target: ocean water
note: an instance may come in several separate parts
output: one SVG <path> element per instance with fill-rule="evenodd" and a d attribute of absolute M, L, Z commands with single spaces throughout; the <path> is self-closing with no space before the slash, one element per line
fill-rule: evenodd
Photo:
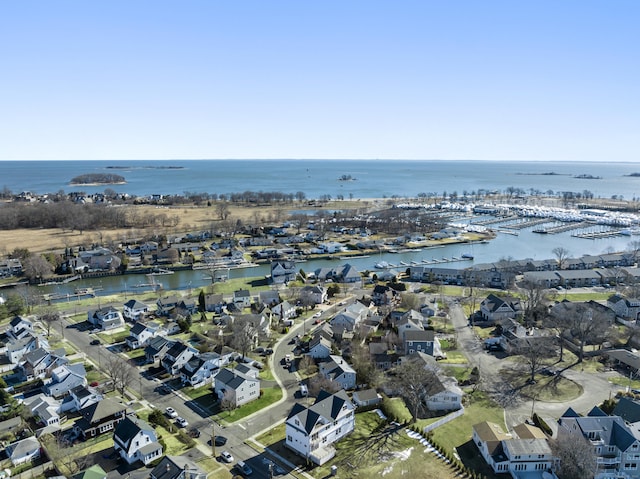
<path fill-rule="evenodd" d="M 519 162 L 408 160 L 157 160 L 133 161 L 0 161 L 0 188 L 7 188 L 13 192 L 29 191 L 40 194 L 65 191 L 103 192 L 106 186 L 71 186 L 69 180 L 78 175 L 92 173 L 114 173 L 125 177 L 126 184 L 107 186 L 116 191 L 141 196 L 153 194 L 182 194 L 189 192 L 223 194 L 251 191 L 276 191 L 293 194 L 301 191 L 310 199 L 325 196 L 351 198 L 415 197 L 419 194 L 470 193 L 480 190 L 495 190 L 503 192 L 510 188 L 519 188 L 528 193 L 537 190 L 543 192 L 579 192 L 590 191 L 595 197 L 609 198 L 615 195 L 629 200 L 640 197 L 640 178 L 628 175 L 640 172 L 640 163 Z M 353 181 L 338 181 L 342 175 L 351 175 Z M 600 179 L 576 178 L 581 175 L 589 175 Z"/>

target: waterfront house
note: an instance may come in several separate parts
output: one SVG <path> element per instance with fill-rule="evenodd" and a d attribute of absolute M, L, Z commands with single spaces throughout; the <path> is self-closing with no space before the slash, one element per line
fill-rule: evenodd
<path fill-rule="evenodd" d="M 333 444 L 352 432 L 355 426 L 355 407 L 344 390 L 331 394 L 322 389 L 313 405 L 307 407 L 299 402 L 295 404 L 289 414 L 285 423 L 285 446 L 302 457 L 318 465 L 324 464 L 335 456 L 335 450 Z"/>
<path fill-rule="evenodd" d="M 480 304 L 480 311 L 481 319 L 489 324 L 492 324 L 500 320 L 508 318 L 514 319 L 522 314 L 522 307 L 519 299 L 509 296 L 503 297 L 499 297 L 493 294 L 489 294 Z"/>
<path fill-rule="evenodd" d="M 10 321 L 8 330 L 7 331 L 7 335 L 12 338 L 16 340 L 21 339 L 30 334 L 34 332 L 33 325 L 31 321 L 27 319 L 20 316 L 16 316 Z"/>
<path fill-rule="evenodd" d="M 123 304 L 123 317 L 128 320 L 132 322 L 136 322 L 142 320 L 149 311 L 149 306 L 142 302 L 135 299 L 132 299 Z"/>
<path fill-rule="evenodd" d="M 219 400 L 223 401 L 227 401 L 235 408 L 254 400 L 258 399 L 260 395 L 260 379 L 252 375 L 246 374 L 237 369 L 224 368 L 215 376 L 214 389 Z"/>
<path fill-rule="evenodd" d="M 146 465 L 162 456 L 162 448 L 154 429 L 146 422 L 134 416 L 128 416 L 118 423 L 115 428 L 113 437 L 114 443 L 114 449 L 120 456 L 125 461 L 129 464 L 139 461 Z"/>
<path fill-rule="evenodd" d="M 78 256 L 84 264 L 88 266 L 89 271 L 115 271 L 121 266 L 121 259 L 107 248 L 97 248 L 92 250 L 79 252 Z"/>
<path fill-rule="evenodd" d="M 633 299 L 627 298 L 619 294 L 611 295 L 607 300 L 607 305 L 617 314 L 615 315 L 625 321 L 636 323 L 640 317 L 640 299 L 634 298 Z"/>
<path fill-rule="evenodd" d="M 123 326 L 124 322 L 122 314 L 116 308 L 109 306 L 93 310 L 89 310 L 87 319 L 89 323 L 104 331 L 117 328 Z"/>
<path fill-rule="evenodd" d="M 249 290 L 242 289 L 234 291 L 233 296 L 233 302 L 240 311 L 244 308 L 250 307 L 251 303 L 251 295 Z"/>
<path fill-rule="evenodd" d="M 270 276 L 272 284 L 286 284 L 291 281 L 295 281 L 297 273 L 296 270 L 296 264 L 294 261 L 278 259 L 271 261 L 271 269 Z"/>

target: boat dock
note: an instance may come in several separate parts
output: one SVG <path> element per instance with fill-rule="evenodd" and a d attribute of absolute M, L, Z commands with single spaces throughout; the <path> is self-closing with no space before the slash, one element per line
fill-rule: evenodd
<path fill-rule="evenodd" d="M 46 301 L 54 301 L 65 300 L 78 299 L 86 297 L 95 297 L 97 291 L 101 291 L 103 288 L 80 288 L 76 289 L 74 293 L 55 293 L 43 294 L 43 299 Z"/>

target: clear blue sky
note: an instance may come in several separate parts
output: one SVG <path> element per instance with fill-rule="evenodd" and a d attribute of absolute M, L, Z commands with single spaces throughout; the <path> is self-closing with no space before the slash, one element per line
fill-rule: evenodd
<path fill-rule="evenodd" d="M 297 158 L 365 158 L 607 161 L 640 161 L 640 0 L 431 1 L 273 0 L 182 1 L 140 0 L 17 1 L 0 2 L 0 160 L 55 159 Z"/>

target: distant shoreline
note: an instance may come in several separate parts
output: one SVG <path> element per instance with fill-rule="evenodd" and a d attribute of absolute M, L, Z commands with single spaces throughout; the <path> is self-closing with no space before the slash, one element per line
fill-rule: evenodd
<path fill-rule="evenodd" d="M 91 182 L 87 183 L 81 182 L 72 182 L 68 183 L 70 187 L 71 186 L 88 186 L 119 185 L 123 185 L 128 183 L 125 181 L 120 181 L 118 182 Z"/>

